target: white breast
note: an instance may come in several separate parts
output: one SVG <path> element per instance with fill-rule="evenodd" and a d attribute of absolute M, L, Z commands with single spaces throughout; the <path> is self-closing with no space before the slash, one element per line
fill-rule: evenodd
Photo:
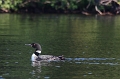
<path fill-rule="evenodd" d="M 40 52 L 42 51 L 38 50 L 35 52 L 42 53 Z"/>
<path fill-rule="evenodd" d="M 37 57 L 34 53 L 33 53 L 31 57 L 31 61 L 36 61 Z"/>

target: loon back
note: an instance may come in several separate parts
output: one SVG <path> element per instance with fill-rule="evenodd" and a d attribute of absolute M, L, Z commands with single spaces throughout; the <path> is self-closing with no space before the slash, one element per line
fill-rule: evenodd
<path fill-rule="evenodd" d="M 55 61 L 64 60 L 66 59 L 62 56 L 58 56 L 48 55 L 42 55 L 38 56 L 39 57 L 35 60 L 39 61 L 42 60 Z"/>

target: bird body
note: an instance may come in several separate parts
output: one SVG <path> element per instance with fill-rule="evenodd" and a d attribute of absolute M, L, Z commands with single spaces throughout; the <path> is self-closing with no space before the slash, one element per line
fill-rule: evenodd
<path fill-rule="evenodd" d="M 32 62 L 40 61 L 44 61 L 42 60 L 47 61 L 56 61 L 65 60 L 65 58 L 64 58 L 62 54 L 62 56 L 58 56 L 48 55 L 40 55 L 42 50 L 41 47 L 42 46 L 38 43 L 33 43 L 31 44 L 26 44 L 24 45 L 29 45 L 34 48 L 35 48 L 35 52 L 32 54 L 31 59 Z"/>

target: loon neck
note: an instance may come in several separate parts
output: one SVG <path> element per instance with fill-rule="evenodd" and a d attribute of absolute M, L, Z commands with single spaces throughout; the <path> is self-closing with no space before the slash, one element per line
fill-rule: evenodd
<path fill-rule="evenodd" d="M 39 56 L 39 53 L 38 52 L 34 52 L 35 55 L 38 56 Z"/>
<path fill-rule="evenodd" d="M 37 56 L 40 56 L 38 55 L 42 52 L 39 50 L 37 50 L 33 53 Z"/>

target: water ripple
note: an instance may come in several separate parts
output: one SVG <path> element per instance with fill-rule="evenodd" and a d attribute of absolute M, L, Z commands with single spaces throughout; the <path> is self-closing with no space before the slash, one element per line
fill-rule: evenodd
<path fill-rule="evenodd" d="M 94 64 L 98 65 L 96 64 L 107 65 L 120 65 L 118 62 L 119 61 L 120 61 L 119 59 L 113 58 L 66 58 L 66 62 L 74 63 L 79 64 Z"/>

